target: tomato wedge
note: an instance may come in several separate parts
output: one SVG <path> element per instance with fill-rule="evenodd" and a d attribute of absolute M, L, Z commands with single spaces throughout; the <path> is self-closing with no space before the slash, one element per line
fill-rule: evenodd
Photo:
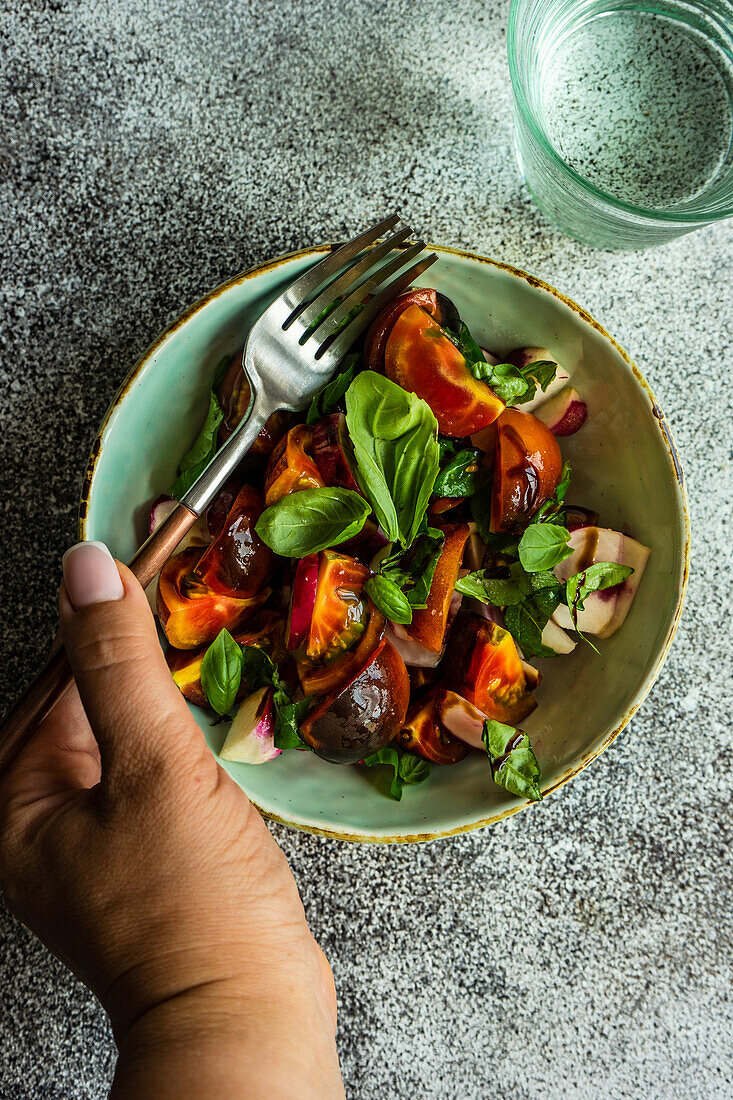
<path fill-rule="evenodd" d="M 319 696 L 333 692 L 338 686 L 354 676 L 356 670 L 364 665 L 369 655 L 373 653 L 383 637 L 386 623 L 384 616 L 376 608 L 372 602 L 368 599 L 367 610 L 366 627 L 356 647 L 326 664 L 316 666 L 304 661 L 298 662 L 298 673 L 302 689 L 306 696 Z"/>
<path fill-rule="evenodd" d="M 271 593 L 270 588 L 264 588 L 251 598 L 233 597 L 215 591 L 193 574 L 194 567 L 200 556 L 200 548 L 189 548 L 169 559 L 162 568 L 159 578 L 156 599 L 160 624 L 170 644 L 178 649 L 195 649 L 213 641 L 223 627 L 233 631 L 262 605 Z"/>
<path fill-rule="evenodd" d="M 408 710 L 404 726 L 397 736 L 397 740 L 401 747 L 434 763 L 444 765 L 454 764 L 465 758 L 471 750 L 467 744 L 448 733 L 439 723 L 436 711 L 436 702 L 441 689 L 434 689 Z"/>
<path fill-rule="evenodd" d="M 384 369 L 385 351 L 388 337 L 398 317 L 410 305 L 415 304 L 425 308 L 430 315 L 435 316 L 438 310 L 438 296 L 436 290 L 425 288 L 417 288 L 403 293 L 394 298 L 377 317 L 368 331 L 364 346 L 364 361 L 368 369 L 381 373 Z"/>
<path fill-rule="evenodd" d="M 305 425 L 296 425 L 281 439 L 270 457 L 265 475 L 265 502 L 268 508 L 289 493 L 307 489 L 324 487 L 324 483 L 313 458 L 309 452 L 313 442 L 313 429 Z"/>
<path fill-rule="evenodd" d="M 255 525 L 263 510 L 264 505 L 262 494 L 251 485 L 244 485 L 239 491 L 218 535 L 204 552 L 195 568 L 195 575 L 214 591 L 236 597 L 252 597 L 272 578 L 275 567 L 275 559 L 271 550 L 264 544 L 255 531 Z"/>
<path fill-rule="evenodd" d="M 508 532 L 532 516 L 543 503 L 553 495 L 562 471 L 562 459 L 556 438 L 544 424 L 530 413 L 508 407 L 496 421 L 496 429 L 490 527 L 493 532 Z"/>
<path fill-rule="evenodd" d="M 426 608 L 414 611 L 411 624 L 404 628 L 409 637 L 432 652 L 439 653 L 443 647 L 451 602 L 462 559 L 464 547 L 471 531 L 467 524 L 443 525 L 445 539 L 432 581 Z"/>
<path fill-rule="evenodd" d="M 520 724 L 536 707 L 536 700 L 529 690 L 523 665 L 513 638 L 506 630 L 494 623 L 469 614 L 461 613 L 451 636 L 446 657 L 446 684 L 490 718 L 515 726 Z"/>
<path fill-rule="evenodd" d="M 505 406 L 487 385 L 473 377 L 461 352 L 445 334 L 442 328 L 425 309 L 413 304 L 408 306 L 397 318 L 387 339 L 385 351 L 385 372 L 388 378 L 425 400 L 435 415 L 441 433 L 452 436 L 464 437 L 483 429 L 498 417 Z"/>

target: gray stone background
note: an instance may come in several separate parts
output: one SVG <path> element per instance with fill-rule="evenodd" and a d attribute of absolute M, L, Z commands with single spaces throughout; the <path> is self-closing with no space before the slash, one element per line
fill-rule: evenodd
<path fill-rule="evenodd" d="M 596 764 L 545 803 L 490 830 L 421 847 L 374 848 L 349 846 L 275 828 L 299 882 L 312 926 L 333 964 L 340 1004 L 340 1051 L 349 1098 L 671 1098 L 705 1100 L 733 1095 L 731 972 L 731 608 L 733 226 L 719 224 L 647 253 L 607 254 L 561 237 L 533 207 L 513 159 L 505 37 L 509 3 L 471 0 L 314 0 L 310 3 L 232 0 L 5 0 L 0 4 L 2 37 L 0 163 L 2 608 L 0 690 L 7 703 L 41 660 L 53 632 L 60 555 L 75 538 L 76 502 L 90 444 L 107 404 L 140 351 L 186 305 L 241 268 L 294 247 L 344 236 L 397 206 L 432 240 L 478 250 L 541 275 L 589 309 L 637 359 L 670 419 L 687 470 L 694 532 L 693 570 L 686 610 L 668 665 L 631 726 Z M 116 1058 L 110 1032 L 97 1002 L 4 910 L 0 916 L 0 1097 L 76 1100 L 105 1096 Z"/>

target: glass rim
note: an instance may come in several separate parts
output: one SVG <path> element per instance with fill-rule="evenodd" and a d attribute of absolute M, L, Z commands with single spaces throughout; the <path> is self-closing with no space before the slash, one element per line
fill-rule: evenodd
<path fill-rule="evenodd" d="M 511 0 L 507 34 L 507 54 L 510 80 L 514 101 L 531 133 L 562 172 L 589 194 L 613 208 L 635 215 L 647 221 L 678 224 L 688 222 L 707 224 L 733 216 L 733 197 L 730 203 L 706 212 L 665 209 L 658 209 L 633 204 L 611 195 L 592 183 L 574 169 L 562 158 L 539 125 L 527 99 L 516 59 L 517 49 L 516 23 L 518 7 L 526 0 Z"/>

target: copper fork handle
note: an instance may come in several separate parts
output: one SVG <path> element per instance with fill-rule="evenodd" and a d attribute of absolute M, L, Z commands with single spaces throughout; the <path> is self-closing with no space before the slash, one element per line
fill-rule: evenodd
<path fill-rule="evenodd" d="M 48 714 L 72 683 L 72 673 L 65 651 L 57 642 L 46 663 L 20 698 L 11 709 L 0 726 L 0 777 L 29 740 L 42 720 Z M 160 526 L 139 549 L 128 565 L 143 587 L 148 585 L 197 519 L 196 513 L 180 503 Z"/>

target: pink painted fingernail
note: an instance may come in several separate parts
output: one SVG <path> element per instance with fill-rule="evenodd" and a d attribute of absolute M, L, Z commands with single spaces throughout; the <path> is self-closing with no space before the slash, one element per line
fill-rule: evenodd
<path fill-rule="evenodd" d="M 74 608 L 78 610 L 92 605 L 121 599 L 124 594 L 124 588 L 115 561 L 106 545 L 100 541 L 80 542 L 67 550 L 62 559 L 63 575 L 69 597 Z"/>

